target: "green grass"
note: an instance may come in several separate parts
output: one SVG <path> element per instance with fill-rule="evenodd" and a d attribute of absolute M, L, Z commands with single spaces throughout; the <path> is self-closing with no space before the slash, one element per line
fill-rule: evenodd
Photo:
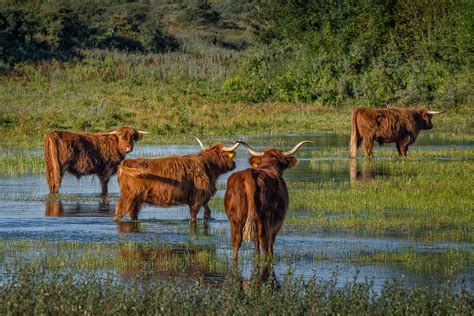
<path fill-rule="evenodd" d="M 394 251 L 395 252 L 383 251 L 350 256 L 346 259 L 352 263 L 365 263 L 390 265 L 396 267 L 401 267 L 419 272 L 425 274 L 433 274 L 447 276 L 451 276 L 471 266 L 474 256 L 474 252 L 466 252 L 454 249 L 453 249 L 439 253 L 425 253 L 414 250 Z"/>
<path fill-rule="evenodd" d="M 13 73 L 0 76 L 0 148 L 41 148 L 45 133 L 54 129 L 77 131 L 96 131 L 124 125 L 129 125 L 151 132 L 141 143 L 193 143 L 192 135 L 209 136 L 231 136 L 257 134 L 335 132 L 349 134 L 352 106 L 334 106 L 317 104 L 269 103 L 250 104 L 231 102 L 229 96 L 222 83 L 232 72 L 241 53 L 217 48 L 209 49 L 202 53 L 169 53 L 157 55 L 140 55 L 94 51 L 80 63 L 45 62 L 37 65 L 31 64 L 17 65 Z M 473 140 L 473 108 L 467 104 L 434 118 L 435 131 L 440 138 L 464 140 Z"/>
<path fill-rule="evenodd" d="M 45 168 L 45 164 L 43 156 L 33 156 L 30 154 L 24 152 L 16 153 L 9 154 L 4 156 L 0 156 L 0 176 L 14 177 L 22 175 L 31 174 L 35 174 L 44 173 Z"/>

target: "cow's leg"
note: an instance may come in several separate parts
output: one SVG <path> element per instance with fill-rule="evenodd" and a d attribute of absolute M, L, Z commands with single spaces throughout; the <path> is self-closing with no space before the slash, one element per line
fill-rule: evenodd
<path fill-rule="evenodd" d="M 401 145 L 398 141 L 396 144 L 396 146 L 397 150 L 400 157 L 402 156 Z"/>
<path fill-rule="evenodd" d="M 373 158 L 373 141 L 371 138 L 367 138 L 367 137 L 363 139 L 363 143 L 364 151 L 369 160 Z"/>
<path fill-rule="evenodd" d="M 201 205 L 193 205 L 191 206 L 190 207 L 190 211 L 191 221 L 196 221 L 197 217 L 198 214 L 201 207 Z"/>
<path fill-rule="evenodd" d="M 59 172 L 53 168 L 55 168 L 55 167 L 51 162 L 47 160 L 46 163 L 46 178 L 49 188 L 51 194 L 55 194 L 59 193 L 59 189 L 61 184 L 61 180 L 62 176 L 61 172 L 61 168 L 59 168 Z"/>
<path fill-rule="evenodd" d="M 234 262 L 237 262 L 238 258 L 238 251 L 241 245 L 242 239 L 242 226 L 234 222 L 231 222 L 231 234 L 233 249 L 233 258 Z"/>
<path fill-rule="evenodd" d="M 117 222 L 121 220 L 121 218 L 131 210 L 133 205 L 134 197 L 129 195 L 121 194 L 117 203 L 115 213 L 113 220 Z"/>
<path fill-rule="evenodd" d="M 142 203 L 140 199 L 135 199 L 132 204 L 129 212 L 130 216 L 133 221 L 137 221 L 138 219 L 138 214 L 140 209 L 142 205 Z"/>
<path fill-rule="evenodd" d="M 205 220 L 209 220 L 211 217 L 211 211 L 207 203 L 207 201 L 203 206 L 205 211 L 204 212 L 204 218 Z"/>
<path fill-rule="evenodd" d="M 112 177 L 111 171 L 107 170 L 105 174 L 99 175 L 99 179 L 101 184 L 101 196 L 104 197 L 107 195 L 108 191 L 108 185 L 111 175 Z"/>
<path fill-rule="evenodd" d="M 254 249 L 254 256 L 259 256 L 260 254 L 260 250 L 259 237 L 258 235 L 254 233 L 253 235 Z"/>
<path fill-rule="evenodd" d="M 257 226 L 257 230 L 259 238 L 260 243 L 262 247 L 263 255 L 266 256 L 268 255 L 268 242 L 266 229 L 263 224 L 258 221 Z"/>
<path fill-rule="evenodd" d="M 268 254 L 271 256 L 273 256 L 273 252 L 274 236 L 270 222 L 267 222 L 266 228 L 268 244 Z"/>

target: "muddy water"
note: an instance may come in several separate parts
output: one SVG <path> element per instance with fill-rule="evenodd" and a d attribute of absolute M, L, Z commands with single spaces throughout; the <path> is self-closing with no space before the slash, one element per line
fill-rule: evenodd
<path fill-rule="evenodd" d="M 202 221 L 190 226 L 188 207 L 159 208 L 145 205 L 141 211 L 139 224 L 128 222 L 116 224 L 111 220 L 119 193 L 115 176 L 109 183 L 110 198 L 104 202 L 99 198 L 100 184 L 96 177 L 84 177 L 79 180 L 69 175 L 64 176 L 60 199 L 48 199 L 48 190 L 43 175 L 35 176 L 30 175 L 14 178 L 0 178 L 0 238 L 23 239 L 30 240 L 44 238 L 55 240 L 71 240 L 83 242 L 111 242 L 119 240 L 167 242 L 180 244 L 190 242 L 214 248 L 220 259 L 230 263 L 231 254 L 229 224 L 225 214 L 213 209 L 212 220 L 206 225 Z M 378 238 L 368 238 L 322 233 L 303 233 L 288 229 L 277 237 L 275 248 L 278 257 L 274 265 L 277 278 L 281 278 L 290 267 L 296 276 L 330 279 L 337 270 L 340 283 L 352 279 L 357 272 L 359 281 L 365 278 L 373 279 L 377 288 L 381 288 L 386 280 L 401 276 L 407 285 L 423 284 L 428 285 L 438 285 L 449 279 L 440 275 L 420 272 L 391 265 L 349 263 L 347 256 L 380 251 L 399 251 L 410 250 L 429 253 L 444 252 L 452 248 L 471 253 L 474 251 L 474 245 L 470 243 L 428 243 L 404 239 Z M 308 135 L 284 135 L 263 137 L 251 136 L 243 137 L 258 150 L 271 143 L 281 148 L 290 148 L 297 142 L 308 138 L 315 143 L 302 148 L 299 154 L 302 158 L 297 168 L 291 169 L 284 175 L 288 181 L 308 181 L 313 182 L 370 180 L 377 177 L 387 177 L 387 171 L 383 165 L 371 169 L 348 163 L 333 163 L 346 157 L 315 158 L 310 155 L 317 149 L 347 148 L 347 135 L 312 134 Z M 198 150 L 198 146 L 159 146 L 145 145 L 136 147 L 131 157 L 192 154 Z M 426 132 L 410 150 L 416 150 L 429 148 L 434 150 L 456 148 L 460 150 L 474 148 L 474 142 L 455 143 L 434 138 Z M 243 244 L 239 269 L 245 277 L 249 277 L 253 268 L 251 259 L 252 247 Z M 452 276 L 449 280 L 456 282 L 464 279 L 468 288 L 472 290 L 474 286 L 473 269 L 469 268 Z M 239 147 L 236 161 L 238 170 L 248 167 L 246 151 Z M 218 195 L 222 197 L 228 173 L 220 178 Z M 41 151 L 34 151 L 31 155 L 41 155 Z"/>

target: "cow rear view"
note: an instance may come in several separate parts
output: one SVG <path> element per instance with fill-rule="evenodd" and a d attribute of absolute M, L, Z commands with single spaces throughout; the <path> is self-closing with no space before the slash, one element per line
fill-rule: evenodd
<path fill-rule="evenodd" d="M 235 173 L 229 177 L 224 202 L 227 215 L 231 224 L 231 235 L 233 247 L 233 259 L 237 261 L 238 253 L 242 240 L 248 241 L 253 240 L 255 248 L 254 254 L 259 255 L 261 246 L 264 256 L 273 255 L 273 246 L 277 235 L 280 230 L 285 218 L 289 203 L 287 187 L 282 175 L 285 170 L 296 165 L 297 159 L 292 156 L 301 146 L 309 141 L 299 142 L 291 151 L 283 151 L 275 149 L 268 149 L 263 152 L 255 152 L 246 142 L 241 142 L 247 149 L 251 155 L 249 162 L 253 167 Z"/>

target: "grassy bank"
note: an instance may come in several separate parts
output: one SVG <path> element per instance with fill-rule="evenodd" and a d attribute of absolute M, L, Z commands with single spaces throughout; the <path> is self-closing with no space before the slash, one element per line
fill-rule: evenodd
<path fill-rule="evenodd" d="M 47 62 L 40 65 L 25 64 L 17 67 L 17 71 L 7 76 L 0 76 L 0 148 L 41 148 L 43 139 L 47 132 L 54 129 L 77 131 L 96 131 L 124 125 L 129 125 L 151 132 L 142 142 L 147 143 L 192 143 L 192 135 L 209 136 L 232 136 L 269 133 L 310 133 L 326 131 L 349 134 L 351 111 L 354 106 L 330 106 L 313 103 L 300 104 L 288 103 L 263 103 L 253 104 L 232 102 L 222 82 L 232 71 L 232 61 L 238 53 L 230 53 L 224 50 L 218 50 L 198 57 L 189 54 L 173 53 L 146 56 L 138 55 L 108 54 L 103 56 L 102 62 L 92 58 L 79 64 L 71 63 Z M 439 137 L 453 139 L 474 139 L 473 128 L 474 109 L 469 105 L 451 109 L 447 113 L 434 118 L 435 131 Z M 154 64 L 149 64 L 150 59 L 154 60 Z"/>

